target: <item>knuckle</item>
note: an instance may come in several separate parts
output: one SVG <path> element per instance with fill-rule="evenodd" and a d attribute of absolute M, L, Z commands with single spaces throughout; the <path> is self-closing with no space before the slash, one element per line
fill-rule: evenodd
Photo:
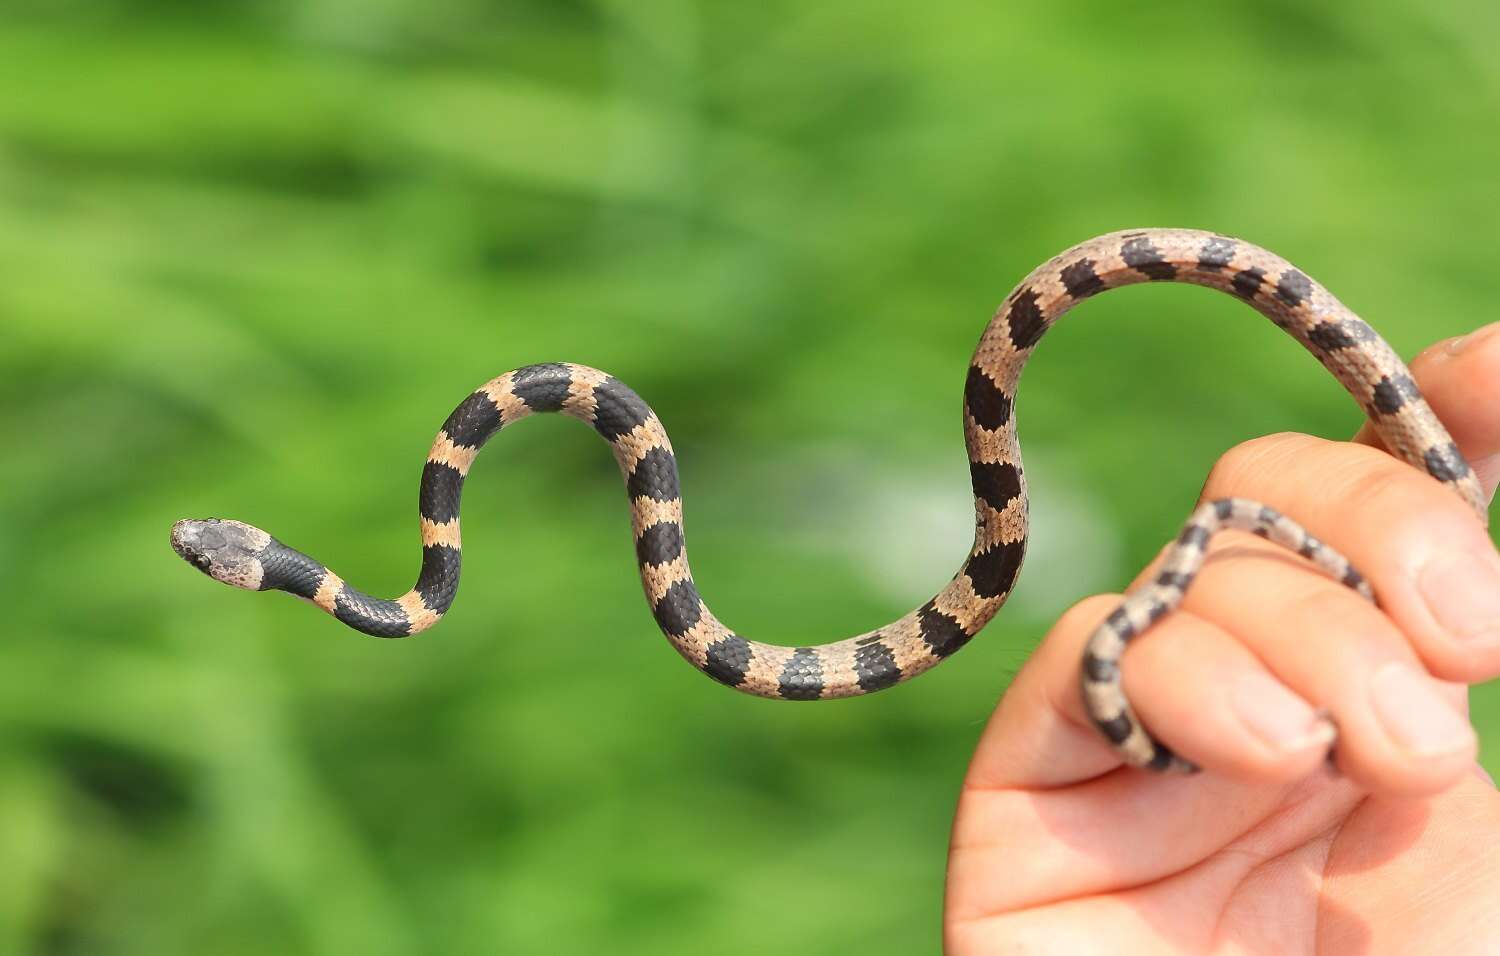
<path fill-rule="evenodd" d="M 1383 538 L 1392 541 L 1410 540 L 1432 533 L 1435 517 L 1464 509 L 1462 503 L 1454 496 L 1414 469 L 1398 461 L 1384 457 L 1372 463 L 1362 460 L 1359 470 L 1348 476 L 1339 507 L 1347 514 L 1358 517 L 1362 524 L 1379 529 Z"/>
<path fill-rule="evenodd" d="M 1235 490 L 1254 486 L 1246 477 L 1269 468 L 1273 469 L 1288 456 L 1306 448 L 1313 440 L 1310 436 L 1293 432 L 1278 432 L 1244 441 L 1228 449 L 1212 466 L 1203 487 L 1201 500 L 1232 495 Z"/>
<path fill-rule="evenodd" d="M 1298 633 L 1313 636 L 1321 641 L 1343 634 L 1370 634 L 1373 623 L 1378 623 L 1379 615 L 1371 609 L 1359 598 L 1337 584 L 1321 579 L 1309 577 L 1307 583 L 1290 589 L 1278 598 L 1280 616 L 1289 623 L 1295 622 L 1291 629 Z"/>
<path fill-rule="evenodd" d="M 1357 473 L 1350 476 L 1345 499 L 1348 504 L 1359 511 L 1369 513 L 1399 512 L 1410 507 L 1414 481 L 1418 476 L 1409 468 L 1392 463 L 1392 468 L 1379 463 L 1371 467 L 1364 467 Z"/>

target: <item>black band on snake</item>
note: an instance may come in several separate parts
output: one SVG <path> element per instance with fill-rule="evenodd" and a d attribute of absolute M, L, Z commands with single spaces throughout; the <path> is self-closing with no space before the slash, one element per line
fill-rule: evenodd
<path fill-rule="evenodd" d="M 840 698 L 871 693 L 912 678 L 945 660 L 977 634 L 1005 602 L 1019 573 L 1027 537 L 1027 498 L 1013 409 L 1023 367 L 1045 331 L 1073 305 L 1104 290 L 1147 281 L 1175 281 L 1216 288 L 1242 299 L 1302 343 L 1351 392 L 1391 452 L 1453 489 L 1486 518 L 1486 508 L 1479 482 L 1393 350 L 1365 323 L 1297 268 L 1255 245 L 1219 235 L 1189 230 L 1141 230 L 1106 235 L 1071 248 L 1035 270 L 1010 294 L 985 329 L 966 375 L 964 429 L 976 509 L 975 541 L 959 572 L 934 598 L 883 628 L 833 643 L 786 647 L 745 639 L 720 623 L 703 603 L 688 567 L 676 460 L 663 426 L 647 404 L 617 378 L 571 363 L 534 365 L 501 375 L 467 397 L 444 422 L 422 471 L 420 494 L 423 564 L 414 589 L 394 600 L 376 599 L 346 584 L 326 566 L 241 521 L 178 521 L 170 536 L 177 553 L 219 581 L 252 590 L 281 590 L 307 599 L 352 628 L 380 637 L 406 637 L 434 625 L 453 603 L 460 574 L 459 508 L 462 485 L 479 450 L 496 432 L 536 412 L 559 412 L 590 424 L 610 445 L 627 485 L 640 578 L 656 622 L 680 655 L 715 680 L 752 695 L 793 700 Z M 1150 736 L 1133 714 L 1122 692 L 1119 663 L 1128 642 L 1178 605 L 1202 561 L 1210 535 L 1223 528 L 1249 529 L 1274 540 L 1370 599 L 1370 588 L 1344 558 L 1287 518 L 1258 503 L 1229 499 L 1204 503 L 1191 517 L 1154 580 L 1132 592 L 1092 636 L 1082 666 L 1082 691 L 1090 717 L 1127 763 L 1160 770 L 1193 769 Z"/>

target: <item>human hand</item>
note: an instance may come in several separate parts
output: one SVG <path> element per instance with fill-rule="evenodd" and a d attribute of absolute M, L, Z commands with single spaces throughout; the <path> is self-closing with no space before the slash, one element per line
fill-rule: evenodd
<path fill-rule="evenodd" d="M 1222 532 L 1183 605 L 1134 643 L 1123 660 L 1124 685 L 1144 724 L 1169 747 L 1205 770 L 1188 778 L 1126 768 L 1087 720 L 1079 695 L 1078 670 L 1083 644 L 1120 596 L 1094 595 L 1064 613 L 1005 693 L 981 739 L 962 789 L 950 851 L 944 926 L 950 956 L 1017 952 L 1126 953 L 1494 953 L 1500 946 L 1500 795 L 1475 762 L 1476 739 L 1467 717 L 1466 685 L 1500 676 L 1500 557 L 1471 509 L 1447 488 L 1385 452 L 1368 427 L 1349 444 L 1286 433 L 1248 442 L 1226 454 L 1209 475 L 1203 498 L 1250 497 L 1280 510 L 1348 557 L 1375 587 L 1378 609 L 1282 549 L 1246 533 Z M 1421 388 L 1492 495 L 1500 477 L 1500 323 L 1425 350 L 1411 366 Z M 1325 763 L 1329 734 L 1322 712 L 1339 726 L 1334 773 Z"/>

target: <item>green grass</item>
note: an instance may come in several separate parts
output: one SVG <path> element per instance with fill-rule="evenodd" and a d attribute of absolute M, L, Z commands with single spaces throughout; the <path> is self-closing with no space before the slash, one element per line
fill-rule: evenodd
<path fill-rule="evenodd" d="M 507 432 L 477 468 L 466 498 L 466 587 L 441 630 L 413 642 L 365 641 L 291 600 L 230 594 L 184 569 L 165 543 L 172 519 L 219 513 L 259 523 L 374 592 L 404 591 L 415 571 L 415 480 L 433 430 L 466 390 L 507 368 L 554 358 L 597 364 L 632 383 L 666 420 L 681 458 L 697 578 L 719 616 L 746 634 L 790 644 L 840 638 L 904 612 L 943 583 L 966 549 L 969 503 L 957 408 L 968 352 L 995 303 L 1034 264 L 1083 237 L 1133 225 L 1190 225 L 1241 234 L 1293 258 L 1409 353 L 1491 318 L 1500 70 L 1491 54 L 1500 8 L 1474 3 L 1124 5 L 790 3 L 285 2 L 264 4 L 16 2 L 0 13 L 0 587 L 8 613 L 0 709 L 0 952 L 42 954 L 279 953 L 909 953 L 934 951 L 947 827 L 962 768 L 993 701 L 1049 621 L 1077 596 L 1121 585 L 1174 532 L 1216 455 L 1239 439 L 1280 429 L 1348 435 L 1360 416 L 1318 365 L 1236 302 L 1183 288 L 1147 288 L 1093 302 L 1054 333 L 1028 377 L 1020 412 L 1035 500 L 1035 547 L 1014 603 L 958 661 L 896 692 L 839 704 L 786 707 L 738 697 L 693 674 L 663 644 L 640 597 L 615 465 L 586 429 L 552 419 Z M 1500 771 L 1500 694 L 1474 694 L 1489 767 Z"/>

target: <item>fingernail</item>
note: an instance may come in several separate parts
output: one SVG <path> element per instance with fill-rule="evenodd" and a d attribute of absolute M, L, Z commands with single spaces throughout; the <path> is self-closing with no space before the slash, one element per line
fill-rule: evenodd
<path fill-rule="evenodd" d="M 1477 550 L 1455 550 L 1445 551 L 1431 559 L 1418 572 L 1418 585 L 1435 619 L 1456 638 L 1469 641 L 1500 640 L 1500 557 L 1488 548 Z"/>
<path fill-rule="evenodd" d="M 1473 461 L 1471 465 L 1474 472 L 1479 478 L 1487 494 L 1493 498 L 1497 485 L 1500 485 L 1500 453 Z"/>
<path fill-rule="evenodd" d="M 1274 749 L 1285 752 L 1301 751 L 1316 744 L 1326 748 L 1333 740 L 1335 729 L 1308 704 L 1269 675 L 1256 672 L 1241 676 L 1230 690 L 1230 702 L 1237 716 L 1257 738 Z"/>
<path fill-rule="evenodd" d="M 1500 323 L 1492 323 L 1477 330 L 1450 340 L 1446 343 L 1445 348 L 1449 354 L 1454 355 L 1484 339 L 1491 337 L 1500 326 Z"/>
<path fill-rule="evenodd" d="M 1472 727 L 1441 694 L 1433 680 L 1404 663 L 1392 662 L 1380 668 L 1371 679 L 1370 690 L 1373 708 L 1385 731 L 1403 748 L 1419 756 L 1438 756 L 1456 752 L 1472 747 L 1475 739 Z"/>

